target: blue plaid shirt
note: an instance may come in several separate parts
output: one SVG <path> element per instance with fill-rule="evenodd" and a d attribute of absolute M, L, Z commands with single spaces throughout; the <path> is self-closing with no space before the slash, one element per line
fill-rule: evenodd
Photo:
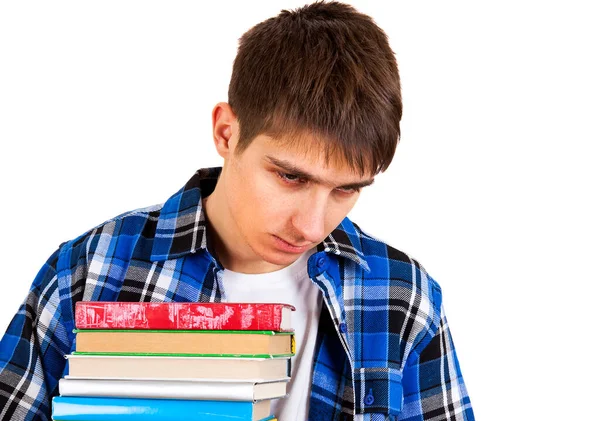
<path fill-rule="evenodd" d="M 318 247 L 307 263 L 309 276 L 322 292 L 324 299 L 315 350 L 308 420 L 475 420 L 443 309 L 440 287 L 414 259 L 365 233 L 347 217 Z M 78 301 L 218 302 L 226 297 L 222 284 L 223 266 L 213 256 L 201 199 L 213 192 L 221 168 L 198 170 L 187 184 L 163 204 L 123 214 L 60 246 L 42 267 L 21 307 L 11 322 L 0 344 L 0 420 L 50 420 L 51 398 L 57 394 L 58 379 L 68 373 L 64 355 L 74 351 L 74 305 Z"/>

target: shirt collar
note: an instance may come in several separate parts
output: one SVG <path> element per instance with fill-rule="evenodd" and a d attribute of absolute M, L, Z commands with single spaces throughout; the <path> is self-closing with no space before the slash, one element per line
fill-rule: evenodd
<path fill-rule="evenodd" d="M 221 167 L 199 169 L 188 182 L 165 202 L 160 212 L 150 260 L 155 261 L 174 259 L 209 248 L 210 243 L 207 234 L 206 218 L 202 204 L 202 200 L 213 192 L 222 169 Z M 370 271 L 361 247 L 359 228 L 346 217 L 317 247 L 318 252 L 325 252 L 351 260 L 363 267 L 366 271 Z"/>

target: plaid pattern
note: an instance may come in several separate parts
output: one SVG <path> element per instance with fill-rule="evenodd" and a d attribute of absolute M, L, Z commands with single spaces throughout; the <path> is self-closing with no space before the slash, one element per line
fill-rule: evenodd
<path fill-rule="evenodd" d="M 344 219 L 308 260 L 308 275 L 322 290 L 324 301 L 315 351 L 309 420 L 455 420 L 474 420 L 473 414 L 443 310 L 440 287 L 415 260 L 368 235 L 348 219 Z M 136 210 L 111 219 L 73 240 L 62 244 L 41 269 L 20 309 L 11 322 L 0 344 L 0 420 L 50 420 L 50 397 L 57 395 L 57 381 L 68 371 L 64 355 L 74 351 L 74 303 L 81 300 L 179 302 L 218 302 L 226 297 L 221 281 L 223 268 L 211 251 L 201 199 L 213 192 L 221 168 L 198 170 L 187 184 L 163 205 Z"/>

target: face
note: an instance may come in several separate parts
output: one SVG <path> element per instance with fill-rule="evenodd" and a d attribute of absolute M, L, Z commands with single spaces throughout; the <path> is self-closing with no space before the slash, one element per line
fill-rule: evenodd
<path fill-rule="evenodd" d="M 291 264 L 305 251 L 322 242 L 348 214 L 358 199 L 361 188 L 372 183 L 373 179 L 368 175 L 361 177 L 343 163 L 331 161 L 327 166 L 320 151 L 319 140 L 308 136 L 298 143 L 303 145 L 302 150 L 286 145 L 285 139 L 274 140 L 265 135 L 258 135 L 241 154 L 229 153 L 226 158 L 222 174 L 227 209 L 237 236 L 252 254 L 264 262 L 274 266 L 272 270 Z M 235 148 L 235 139 L 231 139 L 231 147 Z"/>

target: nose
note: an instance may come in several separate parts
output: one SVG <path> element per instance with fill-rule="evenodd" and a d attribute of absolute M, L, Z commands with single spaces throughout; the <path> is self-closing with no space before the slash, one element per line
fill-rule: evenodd
<path fill-rule="evenodd" d="M 315 198 L 314 196 L 303 201 L 292 219 L 292 223 L 298 235 L 302 237 L 304 241 L 314 243 L 321 241 L 325 234 L 325 219 L 327 199 L 326 197 L 320 198 Z"/>

